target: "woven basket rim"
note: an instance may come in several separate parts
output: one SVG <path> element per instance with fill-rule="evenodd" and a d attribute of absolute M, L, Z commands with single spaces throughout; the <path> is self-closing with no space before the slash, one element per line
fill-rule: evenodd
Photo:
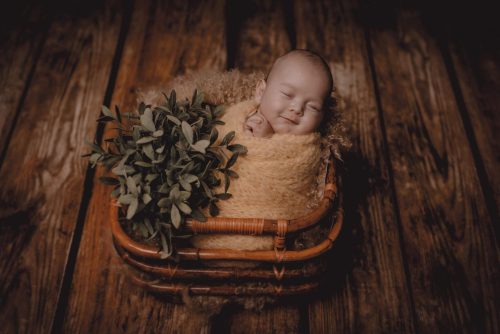
<path fill-rule="evenodd" d="M 331 248 L 333 243 L 339 235 L 343 222 L 342 195 L 337 189 L 335 174 L 332 161 L 330 161 L 326 179 L 324 195 L 318 207 L 310 214 L 303 218 L 291 220 L 270 220 L 260 219 L 263 225 L 268 223 L 270 232 L 275 232 L 278 239 L 284 239 L 288 233 L 309 228 L 318 223 L 326 214 L 332 206 L 333 199 L 337 197 L 338 203 L 337 216 L 331 227 L 326 239 L 312 247 L 297 251 L 275 246 L 275 250 L 261 250 L 257 251 L 225 249 L 181 248 L 176 250 L 181 260 L 237 260 L 275 263 L 304 261 L 319 256 Z M 118 220 L 118 206 L 110 205 L 110 220 L 111 230 L 116 243 L 128 252 L 138 257 L 153 259 L 161 259 L 160 249 L 134 240 L 125 233 Z M 231 221 L 241 225 L 248 223 L 248 218 L 231 219 Z M 200 233 L 221 233 L 220 228 L 210 232 L 205 231 Z M 219 216 L 211 219 L 216 222 Z M 244 232 L 240 234 L 250 234 Z"/>

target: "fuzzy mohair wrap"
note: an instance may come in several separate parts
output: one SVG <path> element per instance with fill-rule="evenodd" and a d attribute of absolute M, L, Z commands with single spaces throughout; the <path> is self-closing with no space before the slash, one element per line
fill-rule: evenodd
<path fill-rule="evenodd" d="M 314 191 L 317 186 L 316 180 L 321 160 L 320 133 L 313 133 L 306 135 L 276 134 L 269 138 L 260 138 L 244 133 L 243 124 L 248 114 L 255 110 L 258 106 L 253 100 L 248 100 L 236 104 L 227 109 L 221 119 L 226 124 L 218 127 L 220 134 L 236 131 L 233 142 L 244 145 L 248 150 L 247 154 L 239 157 L 233 169 L 240 177 L 236 179 L 232 179 L 229 191 L 232 195 L 230 199 L 218 202 L 221 217 L 242 218 L 291 219 L 302 217 L 310 212 L 315 200 Z M 203 248 L 226 248 L 252 250 L 273 249 L 273 240 L 271 236 L 258 237 L 253 236 L 225 235 L 210 236 L 200 235 L 192 238 L 193 246 Z M 216 192 L 223 192 L 222 185 Z"/>
<path fill-rule="evenodd" d="M 325 137 L 331 139 L 337 122 L 328 125 L 328 136 L 321 136 L 319 132 L 303 135 L 275 134 L 270 138 L 260 138 L 251 136 L 243 132 L 243 124 L 247 115 L 259 107 L 253 99 L 255 88 L 259 80 L 264 78 L 263 73 L 242 74 L 238 71 L 222 72 L 207 71 L 190 74 L 174 79 L 165 90 L 153 89 L 139 97 L 148 104 L 157 105 L 163 102 L 162 92 L 168 93 L 171 89 L 175 89 L 178 100 L 190 99 L 195 89 L 204 92 L 205 102 L 217 105 L 224 104 L 226 108 L 221 120 L 226 123 L 217 128 L 221 137 L 230 131 L 235 131 L 235 137 L 232 143 L 243 144 L 248 150 L 248 154 L 239 157 L 232 169 L 240 176 L 236 179 L 232 179 L 228 192 L 232 194 L 231 199 L 218 202 L 221 217 L 241 218 L 293 219 L 306 215 L 314 208 L 321 191 L 321 176 L 326 158 Z M 254 236 L 213 234 L 211 235 L 196 235 L 191 238 L 192 245 L 199 248 L 223 248 L 245 250 L 273 250 L 273 236 Z M 223 192 L 222 185 L 215 193 Z M 324 117 L 333 121 L 334 117 Z M 333 146 L 334 155 L 337 148 Z"/>

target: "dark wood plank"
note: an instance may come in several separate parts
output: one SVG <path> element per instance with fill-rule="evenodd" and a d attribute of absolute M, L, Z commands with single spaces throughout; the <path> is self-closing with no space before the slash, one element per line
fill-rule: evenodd
<path fill-rule="evenodd" d="M 5 12 L 0 15 L 0 55 L 0 166 L 2 162 L 2 154 L 8 145 L 7 140 L 15 121 L 15 118 L 30 80 L 37 59 L 49 24 L 49 20 L 41 4 L 30 1 L 25 1 L 19 3 L 14 9 L 4 8 Z"/>
<path fill-rule="evenodd" d="M 197 314 L 185 306 L 171 304 L 144 291 L 131 283 L 130 274 L 114 249 L 108 219 L 110 207 L 110 188 L 97 181 L 97 177 L 104 175 L 104 169 L 97 170 L 83 232 L 62 331 L 66 333 L 76 332 L 95 333 L 112 333 L 119 332 L 142 333 L 146 332 L 159 333 L 207 332 L 210 326 L 200 320 Z M 206 68 L 223 69 L 225 64 L 224 2 L 215 0 L 202 3 L 195 1 L 135 1 L 121 60 L 111 105 L 119 105 L 122 111 L 130 110 L 135 107 L 137 97 L 134 93 L 135 89 L 164 85 L 175 75 L 185 71 Z"/>
<path fill-rule="evenodd" d="M 411 304 L 401 251 L 396 211 L 390 184 L 388 165 L 384 144 L 384 137 L 378 111 L 363 28 L 355 16 L 360 9 L 357 1 L 337 1 L 333 4 L 329 1 L 296 2 L 295 8 L 297 47 L 311 49 L 323 55 L 331 67 L 335 84 L 341 99 L 341 108 L 345 116 L 347 126 L 351 129 L 353 145 L 352 151 L 344 157 L 345 161 L 344 170 L 345 218 L 346 222 L 344 231 L 345 241 L 350 246 L 333 249 L 337 254 L 331 264 L 336 270 L 333 290 L 320 300 L 312 303 L 309 308 L 310 333 L 336 332 L 341 333 L 410 333 L 415 331 Z M 346 271 L 339 271 L 344 266 Z"/>
<path fill-rule="evenodd" d="M 286 1 L 277 1 L 255 0 L 242 2 L 234 0 L 229 2 L 228 8 L 229 30 L 232 38 L 230 47 L 235 49 L 229 50 L 230 54 L 234 54 L 234 66 L 243 72 L 258 71 L 267 71 L 278 56 L 283 54 L 291 48 L 291 40 L 290 36 L 286 30 L 287 24 L 285 15 L 287 3 Z"/>
<path fill-rule="evenodd" d="M 60 290 L 68 252 L 72 239 L 82 194 L 86 162 L 79 156 L 87 151 L 83 140 L 93 135 L 97 113 L 102 103 L 116 45 L 120 23 L 120 6 L 110 1 L 106 6 L 97 8 L 91 13 L 74 17 L 70 15 L 62 16 L 52 24 L 38 63 L 0 174 L 0 200 L 2 207 L 0 222 L 0 280 L 0 320 L 3 332 L 33 332 L 42 333 L 50 331 Z"/>
<path fill-rule="evenodd" d="M 230 311 L 224 308 L 224 312 L 218 316 L 213 328 L 213 333 L 231 333 L 235 334 L 256 333 L 304 333 L 306 330 L 300 322 L 302 315 L 300 310 L 297 306 L 296 301 L 288 305 L 265 306 L 261 311 L 253 310 L 242 310 L 241 306 Z"/>
<path fill-rule="evenodd" d="M 472 155 L 443 59 L 435 40 L 423 27 L 420 17 L 413 11 L 401 10 L 383 27 L 374 27 L 370 31 L 377 81 L 384 118 L 395 185 L 414 299 L 418 330 L 424 333 L 439 332 L 465 332 L 494 333 L 499 332 L 499 254 L 491 219 L 487 210 Z"/>
<path fill-rule="evenodd" d="M 229 54 L 234 54 L 234 66 L 242 72 L 259 71 L 266 72 L 277 57 L 291 49 L 290 37 L 286 29 L 286 1 L 263 1 L 259 0 L 245 2 L 233 1 L 228 2 L 228 29 L 231 33 L 229 41 Z M 267 306 L 260 312 L 238 308 L 231 311 L 224 309 L 223 313 L 217 317 L 219 324 L 214 325 L 218 331 L 228 331 L 232 333 L 299 333 L 300 329 L 301 313 L 297 303 L 285 306 Z"/>
<path fill-rule="evenodd" d="M 500 127 L 500 52 L 496 47 L 500 42 L 499 37 L 488 39 L 486 34 L 478 41 L 472 39 L 465 41 L 449 40 L 448 45 L 464 103 L 476 142 L 477 149 L 485 169 L 486 176 L 485 180 L 486 196 L 492 196 L 493 200 L 491 204 L 493 215 L 498 219 L 500 204 L 500 143 L 499 139 Z M 497 237 L 500 236 L 500 227 L 497 223 Z"/>

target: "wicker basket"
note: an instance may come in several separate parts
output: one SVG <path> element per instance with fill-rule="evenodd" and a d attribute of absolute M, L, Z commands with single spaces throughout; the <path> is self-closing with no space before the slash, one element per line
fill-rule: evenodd
<path fill-rule="evenodd" d="M 133 275 L 133 281 L 148 290 L 173 295 L 178 295 L 186 291 L 195 295 L 250 296 L 268 295 L 273 297 L 299 294 L 311 291 L 319 286 L 319 278 L 326 268 L 324 257 L 319 256 L 331 249 L 341 229 L 343 221 L 342 198 L 338 189 L 339 180 L 336 176 L 333 161 L 328 162 L 323 198 L 316 209 L 305 217 L 291 220 L 278 220 L 241 218 L 237 219 L 219 217 L 209 218 L 207 222 L 188 220 L 185 228 L 195 234 L 219 234 L 224 233 L 250 235 L 274 235 L 274 249 L 256 251 L 225 249 L 203 249 L 177 246 L 176 250 L 180 260 L 177 264 L 171 260 L 162 260 L 158 248 L 132 240 L 124 231 L 119 222 L 120 208 L 114 202 L 111 206 L 110 215 L 111 227 L 116 250 L 125 262 L 139 271 L 148 280 Z M 325 217 L 332 207 L 336 207 L 335 218 L 331 220 L 327 237 L 321 242 L 312 247 L 301 250 L 287 250 L 287 241 L 314 227 Z M 222 268 L 206 267 L 204 263 L 215 260 L 225 260 L 256 263 L 256 268 L 226 267 Z"/>

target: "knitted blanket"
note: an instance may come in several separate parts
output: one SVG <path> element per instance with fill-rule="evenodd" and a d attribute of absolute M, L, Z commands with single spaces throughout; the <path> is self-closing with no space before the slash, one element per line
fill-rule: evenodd
<path fill-rule="evenodd" d="M 219 201 L 220 215 L 224 217 L 240 218 L 293 219 L 306 215 L 311 209 L 314 199 L 312 195 L 317 186 L 316 181 L 321 156 L 320 137 L 318 133 L 304 135 L 276 134 L 269 138 L 263 138 L 253 137 L 243 132 L 243 123 L 247 115 L 257 108 L 255 102 L 248 100 L 228 108 L 222 118 L 226 125 L 219 127 L 219 133 L 226 133 L 234 130 L 236 134 L 234 141 L 247 147 L 249 153 L 239 157 L 233 168 L 240 176 L 236 179 L 232 179 L 229 191 L 233 196 L 229 200 Z"/>
<path fill-rule="evenodd" d="M 253 137 L 243 132 L 243 123 L 247 115 L 258 107 L 251 99 L 234 105 L 227 109 L 222 118 L 226 125 L 219 126 L 219 133 L 235 132 L 234 142 L 247 146 L 248 154 L 239 157 L 233 169 L 240 177 L 232 180 L 228 191 L 233 195 L 230 199 L 218 202 L 221 217 L 242 218 L 291 219 L 302 217 L 311 211 L 314 206 L 316 199 L 314 195 L 317 185 L 317 176 L 321 161 L 320 137 L 318 133 L 314 133 L 306 135 L 276 134 L 269 138 L 263 138 Z M 206 248 L 229 248 L 245 250 L 264 250 L 273 248 L 273 241 L 271 236 L 259 237 L 221 234 L 209 236 L 202 235 L 193 237 L 192 242 L 195 247 Z M 222 184 L 216 192 L 223 192 Z"/>

